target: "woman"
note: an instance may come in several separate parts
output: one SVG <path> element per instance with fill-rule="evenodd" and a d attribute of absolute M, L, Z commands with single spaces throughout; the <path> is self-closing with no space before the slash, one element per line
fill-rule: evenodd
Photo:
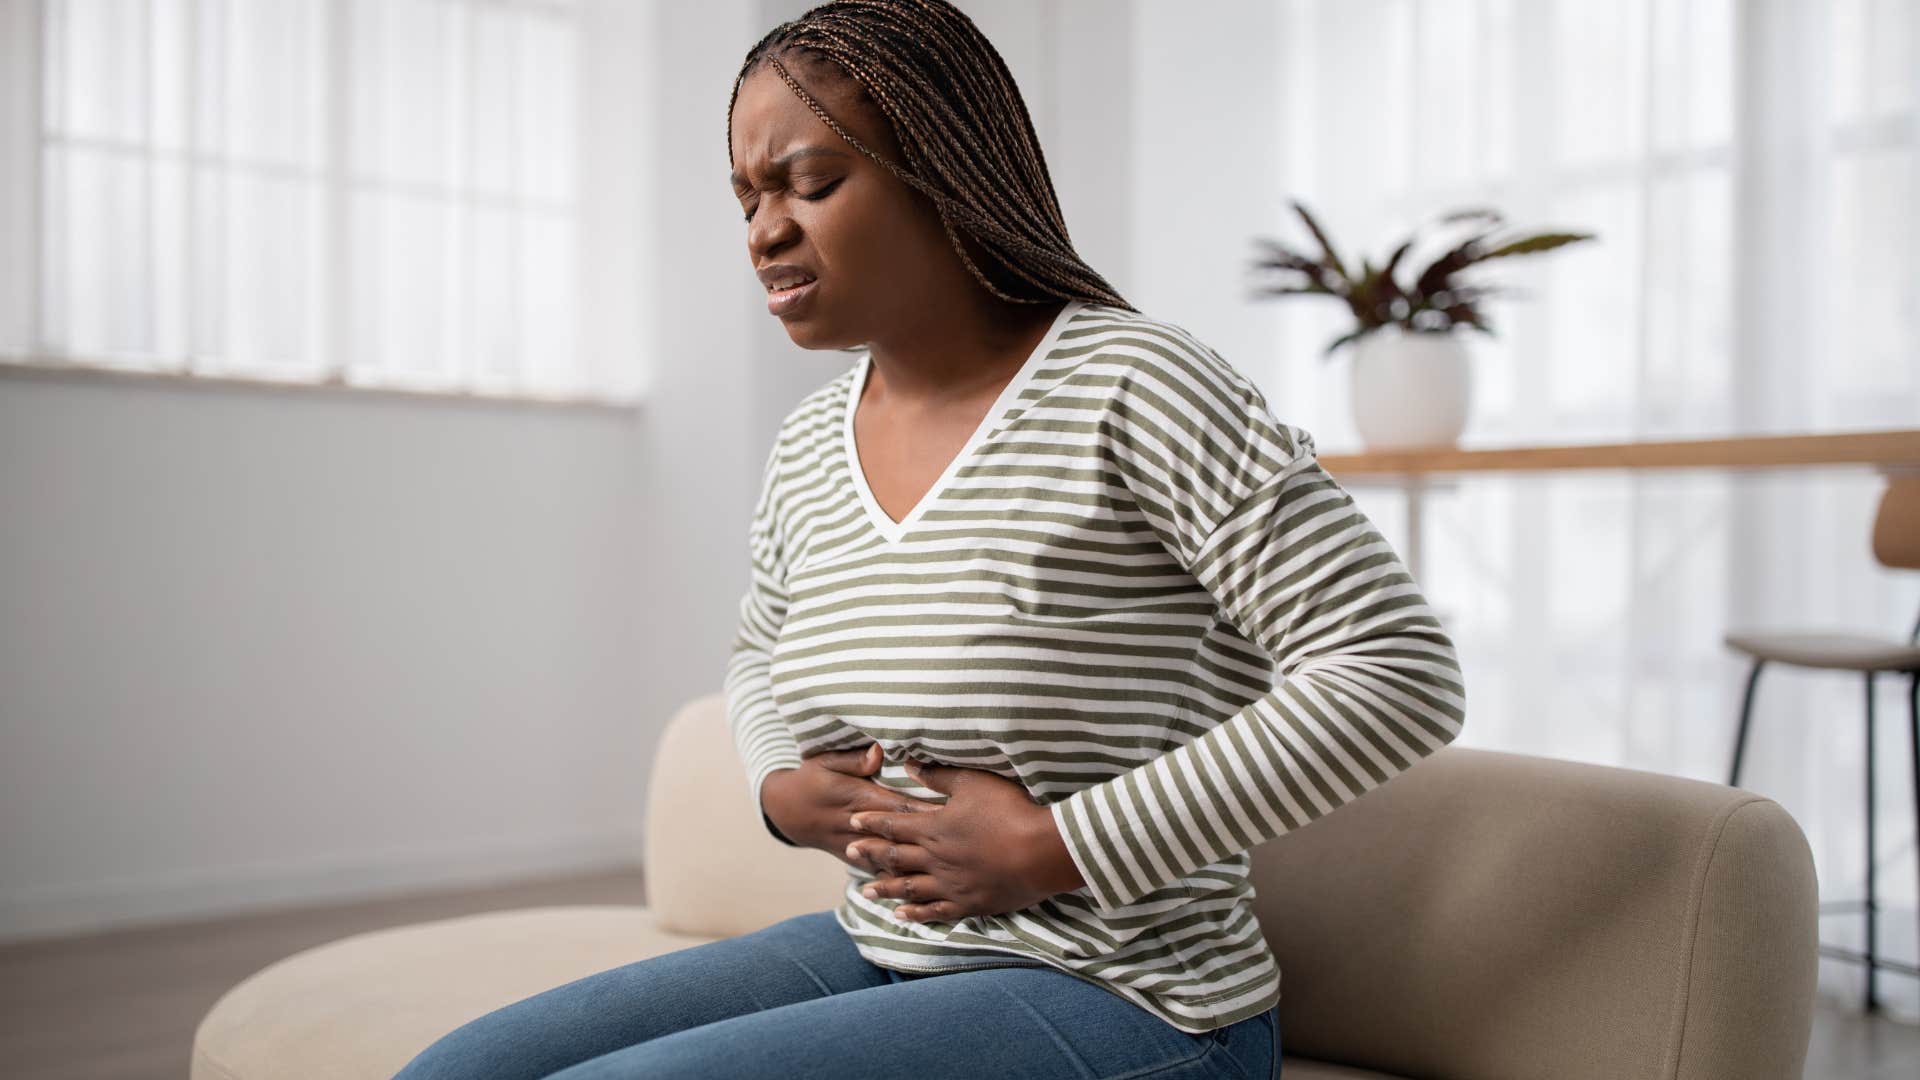
<path fill-rule="evenodd" d="M 823 4 L 769 33 L 746 57 L 729 110 L 729 150 L 752 261 L 791 340 L 805 348 L 857 348 L 853 367 L 805 397 L 786 418 L 766 462 L 750 535 L 751 577 L 725 678 L 729 717 L 757 811 L 780 842 L 830 851 L 849 865 L 848 891 L 837 907 L 586 977 L 474 1020 L 422 1052 L 401 1077 L 916 1076 L 1235 1077 L 1280 1075 L 1279 971 L 1252 911 L 1249 849 L 1357 797 L 1451 740 L 1461 727 L 1463 690 L 1452 646 L 1389 545 L 1315 461 L 1308 433 L 1273 419 L 1255 386 L 1181 328 L 1140 314 L 1074 254 L 1029 117 L 1003 61 L 967 18 L 942 0 L 854 0 Z M 752 888 L 751 868 L 720 863 L 715 869 Z"/>

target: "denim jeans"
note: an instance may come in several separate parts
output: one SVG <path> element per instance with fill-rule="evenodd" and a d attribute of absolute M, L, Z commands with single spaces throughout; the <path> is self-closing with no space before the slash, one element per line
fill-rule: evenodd
<path fill-rule="evenodd" d="M 835 1078 L 1074 1078 L 1078 1080 L 1225 1078 L 1267 1080 L 1281 1075 L 1277 1008 L 1210 1032 L 1191 1035 L 1111 991 L 1037 962 L 919 974 L 884 969 L 863 959 L 829 909 L 792 917 L 759 930 L 647 958 L 575 980 L 482 1015 L 438 1039 L 403 1067 L 394 1080 L 500 1080 L 700 1077 Z"/>

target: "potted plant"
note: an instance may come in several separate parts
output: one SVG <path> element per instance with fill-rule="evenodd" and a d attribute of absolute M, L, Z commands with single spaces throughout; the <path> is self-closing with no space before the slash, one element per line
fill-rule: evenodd
<path fill-rule="evenodd" d="M 1354 316 L 1357 325 L 1328 344 L 1323 357 L 1353 345 L 1352 398 L 1356 428 L 1368 447 L 1454 446 L 1467 422 L 1471 392 L 1469 357 L 1460 327 L 1470 327 L 1492 337 L 1493 332 L 1479 305 L 1485 298 L 1508 291 L 1457 279 L 1463 270 L 1494 259 L 1536 253 L 1593 238 L 1592 234 L 1551 232 L 1495 239 L 1492 235 L 1505 224 L 1501 213 L 1485 207 L 1453 211 L 1437 219 L 1444 226 L 1470 225 L 1474 232 L 1442 253 L 1404 285 L 1395 273 L 1420 234 L 1417 229 L 1378 267 L 1363 257 L 1357 274 L 1350 272 L 1320 225 L 1298 201 L 1292 203 L 1319 247 L 1318 257 L 1303 254 L 1273 240 L 1255 238 L 1267 250 L 1254 269 L 1281 273 L 1283 280 L 1256 291 L 1256 297 L 1320 293 L 1340 299 Z"/>

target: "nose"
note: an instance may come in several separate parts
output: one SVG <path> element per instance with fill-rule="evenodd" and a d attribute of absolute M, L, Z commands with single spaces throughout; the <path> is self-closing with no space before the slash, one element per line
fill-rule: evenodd
<path fill-rule="evenodd" d="M 764 262 L 768 256 L 791 244 L 798 234 L 798 227 L 793 218 L 777 208 L 778 200 L 767 198 L 757 207 L 752 220 L 748 224 L 748 241 L 750 253 L 755 263 Z"/>

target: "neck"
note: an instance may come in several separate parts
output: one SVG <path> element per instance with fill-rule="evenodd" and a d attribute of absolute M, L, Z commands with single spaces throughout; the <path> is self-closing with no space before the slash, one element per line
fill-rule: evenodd
<path fill-rule="evenodd" d="M 923 307 L 910 322 L 884 338 L 870 342 L 870 368 L 865 393 L 875 399 L 912 407 L 925 406 L 1004 387 L 1042 339 L 1067 301 L 1051 301 L 1041 304 L 1014 304 L 989 297 L 994 307 L 951 310 Z"/>

